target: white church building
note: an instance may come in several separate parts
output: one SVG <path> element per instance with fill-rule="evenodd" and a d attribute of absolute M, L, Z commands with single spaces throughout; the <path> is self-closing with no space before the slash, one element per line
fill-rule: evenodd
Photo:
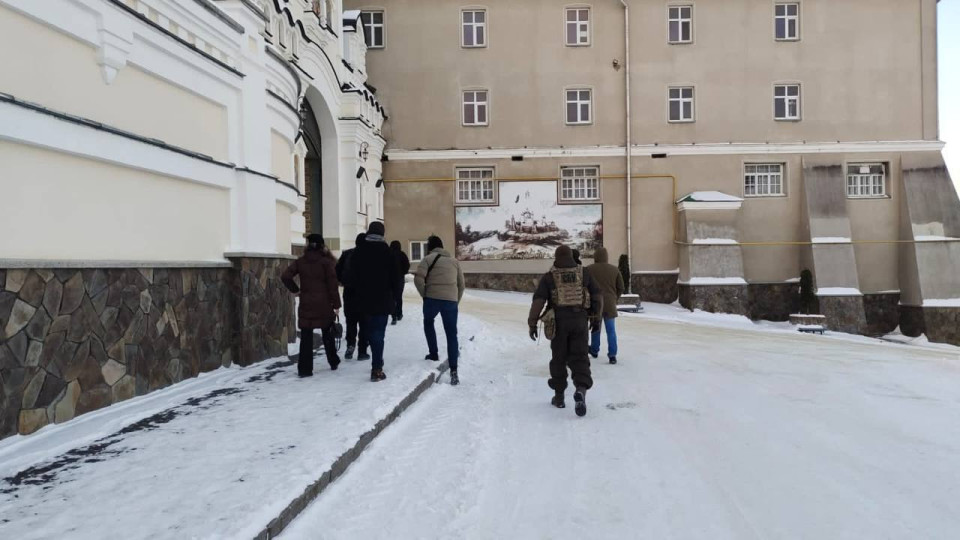
<path fill-rule="evenodd" d="M 231 363 L 245 364 L 284 354 L 294 335 L 291 298 L 276 278 L 311 232 L 321 233 L 334 252 L 351 247 L 356 234 L 384 216 L 381 165 L 385 112 L 366 80 L 366 48 L 356 12 L 344 12 L 340 0 L 0 0 L 0 425 L 0 437 L 33 430 Z"/>

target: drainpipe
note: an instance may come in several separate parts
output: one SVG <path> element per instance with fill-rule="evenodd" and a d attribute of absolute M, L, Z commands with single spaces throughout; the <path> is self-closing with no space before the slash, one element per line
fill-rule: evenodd
<path fill-rule="evenodd" d="M 628 264 L 631 274 L 628 278 L 626 286 L 628 293 L 632 293 L 632 274 L 633 270 L 632 259 L 632 127 L 631 96 L 630 27 L 629 6 L 625 0 L 619 0 L 624 8 L 625 48 L 625 96 L 626 118 L 626 217 L 627 250 Z"/>

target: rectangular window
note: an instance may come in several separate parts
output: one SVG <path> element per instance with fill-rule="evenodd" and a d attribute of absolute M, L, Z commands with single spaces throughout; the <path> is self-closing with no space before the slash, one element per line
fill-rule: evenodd
<path fill-rule="evenodd" d="M 566 11 L 566 46 L 586 46 L 590 44 L 590 8 L 568 8 Z"/>
<path fill-rule="evenodd" d="M 692 16 L 693 6 L 687 5 L 682 6 L 668 6 L 668 30 L 669 34 L 668 39 L 669 43 L 677 44 L 682 43 L 691 43 L 693 39 L 692 36 Z"/>
<path fill-rule="evenodd" d="M 592 121 L 592 91 L 589 89 L 572 89 L 566 91 L 566 123 L 569 125 L 577 125 L 590 124 Z"/>
<path fill-rule="evenodd" d="M 381 48 L 385 47 L 384 19 L 384 11 L 361 11 L 361 21 L 364 31 L 365 41 L 368 48 Z"/>
<path fill-rule="evenodd" d="M 795 84 L 789 85 L 775 85 L 775 120 L 800 120 L 801 116 L 800 85 Z"/>
<path fill-rule="evenodd" d="M 488 125 L 488 92 L 485 90 L 473 90 L 463 92 L 463 126 L 484 126 Z"/>
<path fill-rule="evenodd" d="M 486 10 L 464 10 L 462 13 L 462 46 L 466 48 L 483 47 L 487 46 L 486 17 Z"/>
<path fill-rule="evenodd" d="M 669 94 L 668 98 L 669 104 L 669 122 L 694 122 L 694 87 L 674 87 L 669 89 Z"/>
<path fill-rule="evenodd" d="M 775 5 L 775 35 L 777 40 L 790 41 L 799 39 L 799 4 L 795 3 L 779 3 Z"/>
<path fill-rule="evenodd" d="M 882 163 L 861 163 L 859 164 L 849 164 L 847 176 L 847 196 L 853 198 L 886 197 L 886 165 Z"/>
<path fill-rule="evenodd" d="M 744 195 L 748 197 L 777 196 L 782 196 L 785 194 L 784 189 L 784 164 L 778 163 L 773 164 L 749 164 L 745 165 L 744 179 Z"/>
<path fill-rule="evenodd" d="M 494 168 L 463 168 L 457 170 L 457 203 L 496 203 L 495 191 Z"/>
<path fill-rule="evenodd" d="M 560 190 L 560 201 L 595 201 L 600 199 L 600 190 L 599 167 L 564 167 L 561 169 Z"/>
<path fill-rule="evenodd" d="M 427 241 L 411 241 L 410 244 L 410 258 L 409 256 L 411 262 L 420 262 L 427 254 Z"/>

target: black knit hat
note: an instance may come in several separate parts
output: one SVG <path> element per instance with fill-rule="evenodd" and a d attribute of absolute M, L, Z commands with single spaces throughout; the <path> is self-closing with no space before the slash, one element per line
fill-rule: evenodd
<path fill-rule="evenodd" d="M 383 236 L 385 235 L 385 227 L 383 223 L 378 221 L 374 221 L 369 225 L 367 233 L 368 234 Z"/>

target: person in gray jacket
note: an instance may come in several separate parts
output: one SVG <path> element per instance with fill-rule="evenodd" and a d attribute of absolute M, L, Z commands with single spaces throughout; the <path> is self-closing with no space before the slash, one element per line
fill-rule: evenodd
<path fill-rule="evenodd" d="M 428 255 L 421 261 L 415 275 L 415 285 L 423 300 L 424 331 L 428 346 L 427 360 L 439 361 L 437 338 L 435 328 L 435 320 L 438 315 L 441 317 L 447 343 L 447 352 L 451 375 L 451 385 L 459 385 L 458 368 L 459 347 L 457 333 L 458 305 L 465 291 L 465 283 L 463 273 L 457 260 L 444 250 L 442 240 L 436 236 L 431 236 L 427 242 Z"/>

